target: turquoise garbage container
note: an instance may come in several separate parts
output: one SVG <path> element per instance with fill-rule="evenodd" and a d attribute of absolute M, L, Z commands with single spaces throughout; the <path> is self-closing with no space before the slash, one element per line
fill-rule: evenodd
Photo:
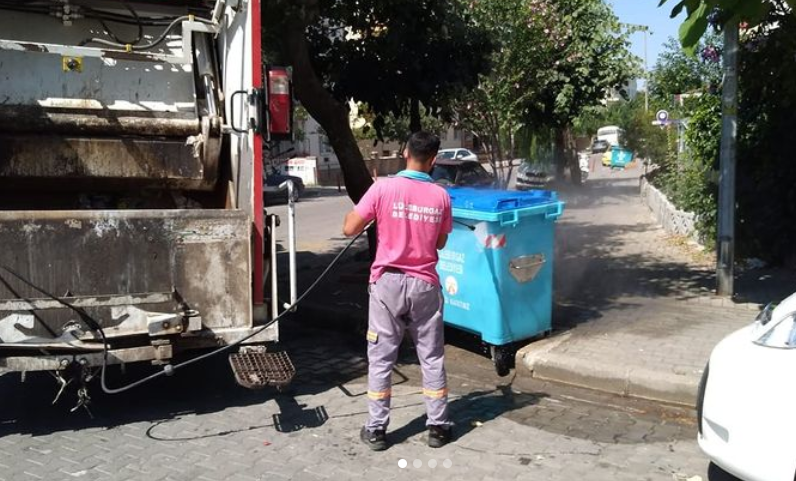
<path fill-rule="evenodd" d="M 621 146 L 612 146 L 610 168 L 624 168 L 633 161 L 633 153 L 629 150 L 619 147 Z"/>
<path fill-rule="evenodd" d="M 489 346 L 499 374 L 507 375 L 513 354 L 512 343 L 546 334 L 551 330 L 555 222 L 563 212 L 564 205 L 553 191 L 505 191 L 464 188 L 450 188 L 449 192 L 452 200 L 454 226 L 445 248 L 440 251 L 437 267 L 444 294 L 444 320 L 447 325 L 476 334 Z"/>

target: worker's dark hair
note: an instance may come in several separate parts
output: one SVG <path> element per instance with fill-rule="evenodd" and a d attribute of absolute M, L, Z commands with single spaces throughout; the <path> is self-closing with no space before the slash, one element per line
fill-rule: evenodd
<path fill-rule="evenodd" d="M 410 135 L 406 145 L 409 155 L 419 162 L 426 163 L 436 156 L 439 150 L 440 144 L 440 140 L 438 136 L 425 131 L 419 131 Z"/>

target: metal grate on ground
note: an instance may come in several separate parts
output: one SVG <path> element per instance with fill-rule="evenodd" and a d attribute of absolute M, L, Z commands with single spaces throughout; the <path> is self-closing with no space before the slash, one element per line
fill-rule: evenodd
<path fill-rule="evenodd" d="M 229 355 L 229 361 L 238 384 L 249 389 L 260 389 L 270 386 L 281 390 L 292 382 L 296 372 L 295 368 L 286 351 L 270 353 L 263 350 L 247 350 Z"/>

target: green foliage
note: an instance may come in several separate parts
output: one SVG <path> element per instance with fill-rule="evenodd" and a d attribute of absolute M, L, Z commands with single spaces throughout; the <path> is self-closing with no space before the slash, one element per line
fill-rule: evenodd
<path fill-rule="evenodd" d="M 696 103 L 689 121 L 685 136 L 687 151 L 684 155 L 676 155 L 673 144 L 669 147 L 671 153 L 662 164 L 653 181 L 679 209 L 697 214 L 697 228 L 701 241 L 710 248 L 714 245 L 716 237 L 716 220 L 718 187 L 715 174 L 718 164 L 721 133 L 721 101 L 716 95 L 703 95 Z"/>
<path fill-rule="evenodd" d="M 738 157 L 736 170 L 737 234 L 736 250 L 739 255 L 760 257 L 772 263 L 796 262 L 796 251 L 792 241 L 796 235 L 796 165 L 793 161 L 792 125 L 796 125 L 796 75 L 796 19 L 782 1 L 774 1 L 769 5 L 767 16 L 756 21 L 762 28 L 745 31 L 741 37 L 739 76 L 740 83 Z M 690 120 L 686 139 L 689 151 L 683 158 L 669 157 L 657 174 L 654 183 L 662 188 L 678 207 L 698 214 L 700 235 L 707 245 L 714 245 L 716 232 L 717 171 L 721 129 L 721 111 L 719 98 L 713 95 L 703 95 L 690 108 Z"/>
<path fill-rule="evenodd" d="M 306 133 L 304 130 L 305 121 L 309 118 L 309 115 L 305 108 L 299 104 L 294 108 L 293 125 L 294 137 L 297 142 L 303 142 L 306 138 Z"/>
<path fill-rule="evenodd" d="M 478 88 L 454 101 L 455 118 L 461 125 L 473 131 L 493 148 L 493 156 L 501 157 L 503 150 L 516 151 L 516 137 L 528 125 L 539 131 L 566 128 L 585 109 L 599 104 L 610 88 L 620 88 L 636 75 L 639 61 L 629 53 L 628 31 L 623 30 L 610 7 L 600 0 L 475 0 L 469 3 L 469 13 L 479 27 L 486 29 L 497 46 L 491 58 L 492 70 L 488 75 L 481 75 Z"/>
<path fill-rule="evenodd" d="M 671 11 L 671 18 L 677 17 L 685 8 L 687 15 L 679 30 L 680 41 L 685 52 L 692 57 L 697 51 L 699 41 L 707 30 L 710 23 L 720 26 L 730 23 L 745 23 L 748 28 L 754 27 L 764 22 L 773 9 L 789 3 L 792 12 L 796 12 L 792 7 L 796 7 L 796 0 L 672 0 L 676 2 Z M 660 0 L 659 6 L 669 3 L 668 0 Z"/>
<path fill-rule="evenodd" d="M 386 141 L 405 142 L 411 133 L 410 120 L 407 116 L 396 116 L 391 113 L 384 115 L 380 118 L 381 123 L 379 132 L 371 125 L 376 117 L 367 106 L 361 106 L 359 114 L 368 122 L 363 127 L 355 129 L 354 132 L 358 140 L 370 140 L 374 141 L 374 145 L 379 141 Z M 424 130 L 441 136 L 447 129 L 447 125 L 441 118 L 430 115 L 429 110 L 421 108 L 421 122 Z"/>
<path fill-rule="evenodd" d="M 266 55 L 278 62 L 285 49 L 285 32 L 298 23 L 305 32 L 312 68 L 328 92 L 343 105 L 351 99 L 368 104 L 374 116 L 373 125 L 379 133 L 385 116 L 409 116 L 412 102 L 421 102 L 433 116 L 438 116 L 448 99 L 477 86 L 479 75 L 489 70 L 489 58 L 493 45 L 485 30 L 475 25 L 460 0 L 359 0 L 352 2 L 333 0 L 268 0 L 263 2 L 263 15 Z"/>
<path fill-rule="evenodd" d="M 609 5 L 600 0 L 558 0 L 550 3 L 555 12 L 556 22 L 548 24 L 553 40 L 551 51 L 537 57 L 535 63 L 531 65 L 534 81 L 531 86 L 535 95 L 531 102 L 525 104 L 525 116 L 531 124 L 558 127 L 569 126 L 585 108 L 599 105 L 609 90 L 621 88 L 640 73 L 640 61 L 629 52 L 629 31 L 623 28 Z"/>
<path fill-rule="evenodd" d="M 659 56 L 650 76 L 649 89 L 651 97 L 669 103 L 674 95 L 703 91 L 716 90 L 720 84 L 722 78 L 721 63 L 686 55 L 675 38 L 670 38 L 664 46 L 664 50 Z M 722 40 L 717 34 L 710 34 L 696 47 L 700 50 L 707 44 L 721 49 Z"/>
<path fill-rule="evenodd" d="M 386 116 L 400 117 L 409 115 L 412 101 L 420 101 L 433 116 L 438 114 L 446 99 L 477 86 L 479 74 L 489 70 L 488 57 L 493 46 L 485 30 L 476 26 L 460 2 L 453 0 L 359 0 L 355 2 L 342 2 L 335 0 L 319 0 L 320 19 L 309 27 L 308 36 L 315 68 L 335 97 L 342 101 L 352 98 L 368 105 L 375 117 L 373 124 L 379 134 Z"/>
<path fill-rule="evenodd" d="M 774 263 L 786 262 L 796 266 L 796 249 L 793 241 L 796 237 L 796 164 L 794 160 L 793 130 L 796 123 L 796 59 L 796 17 L 782 10 L 774 9 L 767 20 L 767 24 L 776 24 L 777 28 L 751 34 L 745 38 L 740 54 L 740 80 L 739 135 L 736 194 L 738 202 L 737 227 L 740 244 L 738 250 L 741 254 L 752 255 Z"/>

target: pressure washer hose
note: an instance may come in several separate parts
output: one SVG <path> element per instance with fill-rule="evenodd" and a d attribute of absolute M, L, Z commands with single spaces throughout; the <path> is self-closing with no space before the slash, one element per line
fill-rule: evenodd
<path fill-rule="evenodd" d="M 191 359 L 172 365 L 167 363 L 162 370 L 120 388 L 108 388 L 106 381 L 106 371 L 108 364 L 108 358 L 109 348 L 104 333 L 99 329 L 104 347 L 103 356 L 103 362 L 100 379 L 103 391 L 108 394 L 119 394 L 144 384 L 162 376 L 172 376 L 176 370 L 217 355 L 237 346 L 259 334 L 289 313 L 311 293 L 355 242 L 373 225 L 372 221 L 358 234 L 350 240 L 312 284 L 290 305 L 279 315 L 265 324 L 259 327 L 252 333 L 232 343 Z"/>

